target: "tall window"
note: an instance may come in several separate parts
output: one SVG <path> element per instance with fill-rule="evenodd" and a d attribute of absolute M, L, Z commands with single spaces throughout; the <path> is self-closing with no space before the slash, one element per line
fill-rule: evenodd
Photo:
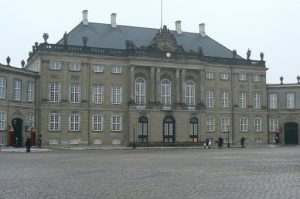
<path fill-rule="evenodd" d="M 277 118 L 270 118 L 269 121 L 269 131 L 272 132 L 278 132 L 279 131 L 279 127 L 278 122 L 279 122 Z"/>
<path fill-rule="evenodd" d="M 0 111 L 0 130 L 6 130 L 7 119 L 6 112 Z"/>
<path fill-rule="evenodd" d="M 103 129 L 103 117 L 100 115 L 94 115 L 93 118 L 93 131 L 98 132 L 102 131 Z"/>
<path fill-rule="evenodd" d="M 2 77 L 0 77 L 0 99 L 5 99 L 6 97 L 6 78 Z"/>
<path fill-rule="evenodd" d="M 248 130 L 248 118 L 246 117 L 241 117 L 240 120 L 240 131 L 243 132 L 247 132 Z"/>
<path fill-rule="evenodd" d="M 214 132 L 215 128 L 215 122 L 214 118 L 207 118 L 206 123 L 208 133 L 209 132 Z"/>
<path fill-rule="evenodd" d="M 190 119 L 190 142 L 198 142 L 198 119 L 194 117 Z"/>
<path fill-rule="evenodd" d="M 239 80 L 242 81 L 246 81 L 247 79 L 247 75 L 244 73 L 240 73 L 239 76 Z"/>
<path fill-rule="evenodd" d="M 246 100 L 247 96 L 246 92 L 240 92 L 239 103 L 239 107 L 242 108 L 246 108 L 247 104 L 246 105 Z"/>
<path fill-rule="evenodd" d="M 122 73 L 122 69 L 121 66 L 112 66 L 112 73 L 117 74 L 121 74 Z"/>
<path fill-rule="evenodd" d="M 16 78 L 13 82 L 13 94 L 14 100 L 19 101 L 21 100 L 21 80 L 16 80 Z"/>
<path fill-rule="evenodd" d="M 80 85 L 78 84 L 70 84 L 69 91 L 69 97 L 70 103 L 79 103 L 80 101 Z"/>
<path fill-rule="evenodd" d="M 92 64 L 91 67 L 93 68 L 93 72 L 98 73 L 103 73 L 104 71 L 104 66 L 102 65 L 96 64 Z"/>
<path fill-rule="evenodd" d="M 253 94 L 253 108 L 257 108 L 257 109 L 261 108 L 261 94 L 257 92 Z"/>
<path fill-rule="evenodd" d="M 27 87 L 28 85 L 27 90 L 27 100 L 28 102 L 32 102 L 34 97 L 33 95 L 34 91 L 34 83 L 29 81 Z"/>
<path fill-rule="evenodd" d="M 50 102 L 59 102 L 60 98 L 60 84 L 58 83 L 50 83 L 49 86 L 49 96 Z"/>
<path fill-rule="evenodd" d="M 214 79 L 214 73 L 212 72 L 206 72 L 206 79 Z"/>
<path fill-rule="evenodd" d="M 69 70 L 72 71 L 80 71 L 81 65 L 80 63 L 70 63 L 69 66 Z"/>
<path fill-rule="evenodd" d="M 146 101 L 145 99 L 146 87 L 144 79 L 138 78 L 140 79 L 136 79 L 135 84 L 135 102 L 138 106 L 142 106 L 145 105 L 145 101 Z"/>
<path fill-rule="evenodd" d="M 206 91 L 206 106 L 209 107 L 213 107 L 214 105 L 213 101 L 214 103 L 214 92 L 210 90 L 208 91 Z"/>
<path fill-rule="evenodd" d="M 221 119 L 221 131 L 224 132 L 228 132 L 229 130 L 230 122 L 230 118 L 228 117 L 224 117 L 222 118 Z"/>
<path fill-rule="evenodd" d="M 195 106 L 195 84 L 194 82 L 189 80 L 189 81 L 186 82 L 185 87 L 185 98 L 186 98 L 185 100 L 188 107 L 192 107 Z"/>
<path fill-rule="evenodd" d="M 52 70 L 60 70 L 61 68 L 61 62 L 57 61 L 52 61 L 52 59 L 49 63 L 49 69 Z"/>
<path fill-rule="evenodd" d="M 112 131 L 121 131 L 122 127 L 122 123 L 121 118 L 122 120 L 121 116 L 117 115 L 113 115 L 115 116 L 112 116 L 111 121 L 111 127 Z"/>
<path fill-rule="evenodd" d="M 262 130 L 262 118 L 261 117 L 258 117 L 254 118 L 254 128 L 255 132 L 261 132 Z"/>
<path fill-rule="evenodd" d="M 295 93 L 287 93 L 286 96 L 286 104 L 288 109 L 294 109 L 295 107 Z"/>
<path fill-rule="evenodd" d="M 143 116 L 144 117 L 139 118 L 138 131 L 138 142 L 144 143 L 148 142 L 148 120 L 147 118 Z"/>
<path fill-rule="evenodd" d="M 99 85 L 94 85 L 93 88 L 93 103 L 96 104 L 102 104 L 103 102 L 103 86 Z"/>
<path fill-rule="evenodd" d="M 72 131 L 79 131 L 80 129 L 80 118 L 79 114 L 71 114 L 69 117 L 69 130 Z"/>
<path fill-rule="evenodd" d="M 164 119 L 163 136 L 163 142 L 167 143 L 171 143 L 175 142 L 175 122 L 173 118 L 171 117 L 167 117 Z"/>
<path fill-rule="evenodd" d="M 112 104 L 121 104 L 122 100 L 122 87 L 120 86 L 112 86 L 112 97 L 111 95 Z"/>
<path fill-rule="evenodd" d="M 32 113 L 28 113 L 27 120 L 27 125 L 30 127 L 34 127 L 35 126 L 34 121 L 34 114 Z"/>
<path fill-rule="evenodd" d="M 228 107 L 229 105 L 229 92 L 227 91 L 222 91 L 221 94 L 221 106 L 224 107 Z"/>
<path fill-rule="evenodd" d="M 272 109 L 277 109 L 278 107 L 278 94 L 276 93 L 270 93 L 269 96 L 269 108 Z"/>
<path fill-rule="evenodd" d="M 227 73 L 223 73 L 220 75 L 220 79 L 223 80 L 229 80 L 229 74 Z"/>
<path fill-rule="evenodd" d="M 165 79 L 161 81 L 161 103 L 162 103 L 164 107 L 170 107 L 171 105 L 171 82 L 169 80 Z"/>
<path fill-rule="evenodd" d="M 253 75 L 253 82 L 259 82 L 260 80 L 260 75 L 254 74 Z"/>
<path fill-rule="evenodd" d="M 58 113 L 50 113 L 49 116 L 48 127 L 49 131 L 59 131 L 60 129 L 60 117 Z"/>

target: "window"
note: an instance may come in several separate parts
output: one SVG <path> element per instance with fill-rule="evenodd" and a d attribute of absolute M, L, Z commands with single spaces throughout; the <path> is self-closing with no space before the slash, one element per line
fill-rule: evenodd
<path fill-rule="evenodd" d="M 0 99 L 5 99 L 6 97 L 6 78 L 2 77 L 0 77 Z"/>
<path fill-rule="evenodd" d="M 255 132 L 261 132 L 262 130 L 262 118 L 261 117 L 258 117 L 254 118 L 254 128 Z"/>
<path fill-rule="evenodd" d="M 269 131 L 272 132 L 279 132 L 279 128 L 278 124 L 279 122 L 277 118 L 270 118 L 269 121 Z"/>
<path fill-rule="evenodd" d="M 220 77 L 221 80 L 229 80 L 229 74 L 227 73 L 222 73 Z"/>
<path fill-rule="evenodd" d="M 246 81 L 247 79 L 247 75 L 244 73 L 239 73 L 239 80 L 242 81 Z"/>
<path fill-rule="evenodd" d="M 102 131 L 103 129 L 103 117 L 100 115 L 94 115 L 93 118 L 93 131 L 98 132 Z"/>
<path fill-rule="evenodd" d="M 27 120 L 27 124 L 29 128 L 30 126 L 30 130 L 32 126 L 33 128 L 35 126 L 34 121 L 34 114 L 32 113 L 28 113 Z"/>
<path fill-rule="evenodd" d="M 255 138 L 255 142 L 258 143 L 262 143 L 263 142 L 262 138 Z"/>
<path fill-rule="evenodd" d="M 6 112 L 0 111 L 0 130 L 6 130 L 7 119 Z"/>
<path fill-rule="evenodd" d="M 28 85 L 27 90 L 27 100 L 28 102 L 32 102 L 34 97 L 33 95 L 34 89 L 34 83 L 29 81 L 27 87 Z"/>
<path fill-rule="evenodd" d="M 80 129 L 80 116 L 77 114 L 71 114 L 69 117 L 69 130 L 72 131 L 79 131 Z"/>
<path fill-rule="evenodd" d="M 96 104 L 102 104 L 103 102 L 103 86 L 99 85 L 94 85 L 93 88 L 93 103 Z"/>
<path fill-rule="evenodd" d="M 92 64 L 91 67 L 93 68 L 93 72 L 98 73 L 103 73 L 104 71 L 104 66 L 102 65 L 96 64 Z"/>
<path fill-rule="evenodd" d="M 175 122 L 173 118 L 169 116 L 167 117 L 165 117 L 163 125 L 163 142 L 166 143 L 174 143 L 175 141 Z"/>
<path fill-rule="evenodd" d="M 20 101 L 21 99 L 21 80 L 16 80 L 16 78 L 13 82 L 13 99 L 17 101 Z"/>
<path fill-rule="evenodd" d="M 259 82 L 260 80 L 260 75 L 254 74 L 253 75 L 253 82 Z"/>
<path fill-rule="evenodd" d="M 256 92 L 256 93 L 253 94 L 253 108 L 259 109 L 260 107 L 261 109 L 261 94 Z"/>
<path fill-rule="evenodd" d="M 69 99 L 70 103 L 79 103 L 80 101 L 80 85 L 78 84 L 70 84 L 69 91 Z"/>
<path fill-rule="evenodd" d="M 215 128 L 215 123 L 214 118 L 207 118 L 206 123 L 208 133 L 209 132 L 214 132 Z"/>
<path fill-rule="evenodd" d="M 228 117 L 224 117 L 222 118 L 221 119 L 221 131 L 224 132 L 228 132 L 229 130 L 230 122 L 230 118 Z"/>
<path fill-rule="evenodd" d="M 229 105 L 229 92 L 227 91 L 222 91 L 221 94 L 221 107 L 228 107 Z"/>
<path fill-rule="evenodd" d="M 209 107 L 213 107 L 214 105 L 213 101 L 214 103 L 214 95 L 213 91 L 209 90 L 211 91 L 207 91 L 206 94 L 206 106 Z"/>
<path fill-rule="evenodd" d="M 214 79 L 214 73 L 212 72 L 206 72 L 206 79 Z"/>
<path fill-rule="evenodd" d="M 60 84 L 58 83 L 50 83 L 49 86 L 49 96 L 50 102 L 59 102 L 60 98 Z"/>
<path fill-rule="evenodd" d="M 194 107 L 195 105 L 195 84 L 194 82 L 189 80 L 189 81 L 186 82 L 185 87 L 185 101 L 188 107 Z"/>
<path fill-rule="evenodd" d="M 61 62 L 57 61 L 49 61 L 49 69 L 52 70 L 61 70 Z"/>
<path fill-rule="evenodd" d="M 112 66 L 112 73 L 117 74 L 123 73 L 122 72 L 122 70 L 121 66 Z"/>
<path fill-rule="evenodd" d="M 112 94 L 111 99 L 112 97 L 111 101 L 112 99 L 112 104 L 121 104 L 122 100 L 122 87 L 120 86 L 112 86 Z"/>
<path fill-rule="evenodd" d="M 147 143 L 148 141 L 148 120 L 145 116 L 139 118 L 138 131 L 138 142 L 143 143 Z"/>
<path fill-rule="evenodd" d="M 246 92 L 240 92 L 239 105 L 240 108 L 246 108 L 247 105 L 246 102 L 247 95 Z"/>
<path fill-rule="evenodd" d="M 69 63 L 69 70 L 72 71 L 80 71 L 81 65 L 80 63 Z"/>
<path fill-rule="evenodd" d="M 278 107 L 278 94 L 276 93 L 270 93 L 269 96 L 269 108 L 272 109 L 277 109 Z"/>
<path fill-rule="evenodd" d="M 190 130 L 190 142 L 194 142 L 194 143 L 198 142 L 198 119 L 194 117 L 190 119 L 190 126 L 189 124 Z"/>
<path fill-rule="evenodd" d="M 294 109 L 295 107 L 295 93 L 287 93 L 286 96 L 286 104 L 288 109 Z"/>
<path fill-rule="evenodd" d="M 50 115 L 49 113 L 49 118 L 48 127 L 49 131 L 60 131 L 60 117 L 58 113 L 51 113 Z"/>
<path fill-rule="evenodd" d="M 112 131 L 121 131 L 122 127 L 122 125 L 121 116 L 115 115 L 116 116 L 112 116 L 111 121 L 111 127 Z"/>
<path fill-rule="evenodd" d="M 146 87 L 144 79 L 138 78 L 140 79 L 136 79 L 135 84 L 135 103 L 139 106 L 144 106 L 145 104 L 146 98 L 145 100 Z"/>
<path fill-rule="evenodd" d="M 240 120 L 240 131 L 243 132 L 247 132 L 248 130 L 248 118 L 245 117 L 241 117 Z"/>
<path fill-rule="evenodd" d="M 171 107 L 171 82 L 169 80 L 165 79 L 161 81 L 161 103 L 162 103 L 164 107 Z"/>

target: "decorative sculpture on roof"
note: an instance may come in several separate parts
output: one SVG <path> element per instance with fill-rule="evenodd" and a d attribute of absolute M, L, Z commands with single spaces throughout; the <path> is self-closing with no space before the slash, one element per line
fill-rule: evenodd
<path fill-rule="evenodd" d="M 47 41 L 49 37 L 48 33 L 44 33 L 43 35 L 44 43 L 47 43 Z"/>
<path fill-rule="evenodd" d="M 6 58 L 7 65 L 10 65 L 10 62 L 11 60 L 9 56 Z"/>
<path fill-rule="evenodd" d="M 86 46 L 87 46 L 88 37 L 84 36 L 82 37 L 82 41 L 85 47 Z"/>
<path fill-rule="evenodd" d="M 235 59 L 237 55 L 237 51 L 235 50 L 232 51 L 233 57 L 233 59 Z"/>
<path fill-rule="evenodd" d="M 260 54 L 261 61 L 265 60 L 264 59 L 264 53 L 262 51 Z"/>
<path fill-rule="evenodd" d="M 155 35 L 155 36 L 152 40 L 151 44 L 147 47 L 146 48 L 147 50 L 171 52 L 184 52 L 184 50 L 182 46 L 177 44 L 177 42 L 175 38 L 171 33 L 167 27 L 167 26 L 164 25 Z"/>
<path fill-rule="evenodd" d="M 251 55 L 251 50 L 249 48 L 247 51 L 247 60 L 249 60 Z"/>
<path fill-rule="evenodd" d="M 125 42 L 126 50 L 131 50 L 138 49 L 135 45 L 131 40 L 126 40 Z"/>
<path fill-rule="evenodd" d="M 68 45 L 68 35 L 66 31 L 63 36 L 63 41 L 64 45 Z"/>

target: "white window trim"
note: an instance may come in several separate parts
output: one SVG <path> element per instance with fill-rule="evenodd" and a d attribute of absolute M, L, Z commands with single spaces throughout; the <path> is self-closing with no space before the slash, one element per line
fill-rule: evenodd
<path fill-rule="evenodd" d="M 92 90 L 93 95 L 92 96 L 93 100 L 92 100 L 94 104 L 101 104 L 103 103 L 104 87 L 101 85 L 94 85 L 92 88 L 93 92 Z"/>
<path fill-rule="evenodd" d="M 111 131 L 118 132 L 122 131 L 122 116 L 118 115 L 113 115 L 111 118 Z M 119 120 L 119 123 L 114 123 L 113 119 L 115 118 L 119 118 L 120 122 Z M 117 125 L 121 126 L 120 127 L 119 129 L 114 129 L 114 124 Z"/>
<path fill-rule="evenodd" d="M 7 87 L 6 89 L 7 85 L 7 79 L 4 77 L 0 77 L 0 89 L 1 93 L 0 91 L 1 96 L 0 94 L 0 99 L 6 99 L 6 93 Z"/>
<path fill-rule="evenodd" d="M 0 120 L 1 118 L 0 123 L 0 130 L 6 130 L 7 128 L 7 116 L 6 112 L 2 111 L 0 111 Z"/>
<path fill-rule="evenodd" d="M 163 108 L 170 108 L 172 104 L 172 88 L 171 81 L 167 79 L 163 79 L 162 81 L 161 79 L 161 102 L 163 106 Z M 168 82 L 168 84 L 163 84 L 163 82 Z"/>
<path fill-rule="evenodd" d="M 70 115 L 69 116 L 69 131 L 75 132 L 79 132 L 80 131 L 80 127 L 81 119 L 79 114 L 72 114 Z M 72 121 L 72 117 L 74 120 L 75 121 Z M 77 130 L 76 127 L 76 123 L 77 125 Z M 73 128 L 72 126 L 73 123 Z M 77 118 L 77 122 L 76 120 Z"/>
<path fill-rule="evenodd" d="M 295 93 L 293 92 L 288 92 L 290 93 L 286 93 L 286 108 L 289 109 L 295 109 L 295 102 L 296 104 L 295 97 Z"/>
<path fill-rule="evenodd" d="M 269 108 L 272 109 L 278 109 L 278 94 L 276 93 L 270 93 L 269 96 Z"/>
<path fill-rule="evenodd" d="M 221 107 L 225 108 L 229 107 L 229 91 L 222 91 L 221 94 Z"/>
<path fill-rule="evenodd" d="M 214 132 L 215 130 L 215 119 L 213 118 L 207 118 L 206 121 L 206 127 L 208 132 Z"/>
<path fill-rule="evenodd" d="M 227 80 L 225 81 L 229 80 L 229 74 L 227 73 L 221 73 L 220 78 L 222 80 Z"/>
<path fill-rule="evenodd" d="M 50 113 L 48 117 L 48 129 L 49 131 L 54 132 L 60 131 L 61 127 L 61 116 L 57 113 Z M 51 129 L 51 116 L 57 116 L 57 129 L 53 128 L 55 129 Z M 53 124 L 56 124 L 54 121 Z"/>
<path fill-rule="evenodd" d="M 240 120 L 240 131 L 243 132 L 248 132 L 248 118 L 246 117 L 241 117 Z"/>
<path fill-rule="evenodd" d="M 228 117 L 224 117 L 222 118 L 221 119 L 221 131 L 224 132 L 228 132 L 229 131 L 230 123 L 230 118 Z"/>
<path fill-rule="evenodd" d="M 49 93 L 49 102 L 56 103 L 60 101 L 61 95 L 61 88 L 60 84 L 56 82 L 51 82 L 53 83 L 49 83 L 48 87 Z M 53 84 L 53 89 L 55 90 L 51 91 L 51 87 Z M 53 93 L 53 100 L 51 97 L 51 93 Z"/>
<path fill-rule="evenodd" d="M 195 85 L 194 81 L 188 80 L 187 82 L 186 80 L 185 87 L 185 101 L 187 106 L 190 107 L 194 107 L 195 105 Z"/>
<path fill-rule="evenodd" d="M 115 74 L 121 74 L 122 72 L 122 67 L 120 66 L 112 66 L 112 73 Z"/>
<path fill-rule="evenodd" d="M 99 64 L 92 64 L 91 67 L 93 68 L 93 72 L 98 73 L 103 73 L 104 71 L 104 66 Z"/>
<path fill-rule="evenodd" d="M 16 101 L 21 101 L 22 89 L 22 81 L 18 79 L 14 79 L 13 82 L 13 99 Z"/>
<path fill-rule="evenodd" d="M 81 99 L 81 87 L 80 85 L 75 83 L 76 84 L 70 84 L 69 89 L 69 102 L 72 103 L 80 103 Z M 72 99 L 72 95 L 73 93 L 73 97 Z M 73 87 L 73 92 L 72 90 Z"/>
<path fill-rule="evenodd" d="M 208 90 L 207 92 L 206 90 L 206 107 L 214 107 L 214 92 L 212 90 Z"/>
<path fill-rule="evenodd" d="M 104 117 L 100 114 L 95 114 L 94 116 L 93 114 L 92 126 L 93 132 L 102 132 L 104 128 Z M 100 125 L 100 129 L 95 129 L 95 126 L 97 122 L 97 126 Z M 100 118 L 100 122 L 96 121 L 95 122 L 95 117 Z"/>
<path fill-rule="evenodd" d="M 239 107 L 242 108 L 246 108 L 247 106 L 247 92 L 242 91 L 241 93 L 240 91 L 239 98 Z"/>
<path fill-rule="evenodd" d="M 61 70 L 61 67 L 62 63 L 63 62 L 59 61 L 50 60 L 49 63 L 49 69 L 52 70 Z"/>
<path fill-rule="evenodd" d="M 253 123 L 254 121 L 254 131 L 257 132 L 262 132 L 262 118 L 260 117 L 255 117 Z M 259 121 L 259 123 L 256 123 L 256 121 Z"/>
<path fill-rule="evenodd" d="M 111 91 L 111 100 L 112 104 L 121 104 L 122 102 L 122 86 L 115 85 L 117 86 L 112 86 Z M 115 93 L 114 91 L 115 89 Z"/>
<path fill-rule="evenodd" d="M 137 105 L 138 106 L 145 106 L 146 102 L 146 83 L 144 79 L 142 78 L 137 78 L 135 81 L 135 102 Z M 142 82 L 137 82 L 140 81 Z"/>
<path fill-rule="evenodd" d="M 261 107 L 261 93 L 257 92 L 256 91 L 253 95 L 253 108 L 258 109 L 262 108 Z"/>
<path fill-rule="evenodd" d="M 77 62 L 73 62 L 69 63 L 69 71 L 73 71 L 78 72 L 81 70 L 81 63 Z"/>

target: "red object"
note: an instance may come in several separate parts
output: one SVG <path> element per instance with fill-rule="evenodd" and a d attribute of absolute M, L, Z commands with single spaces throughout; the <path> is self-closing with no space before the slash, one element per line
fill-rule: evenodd
<path fill-rule="evenodd" d="M 8 134 L 8 141 L 7 146 L 13 146 L 14 145 L 13 141 L 14 135 L 13 137 L 14 133 L 14 128 L 11 126 L 10 126 Z"/>
<path fill-rule="evenodd" d="M 36 131 L 33 126 L 31 129 L 31 137 L 32 145 L 35 146 L 36 145 L 35 140 L 36 135 Z"/>

